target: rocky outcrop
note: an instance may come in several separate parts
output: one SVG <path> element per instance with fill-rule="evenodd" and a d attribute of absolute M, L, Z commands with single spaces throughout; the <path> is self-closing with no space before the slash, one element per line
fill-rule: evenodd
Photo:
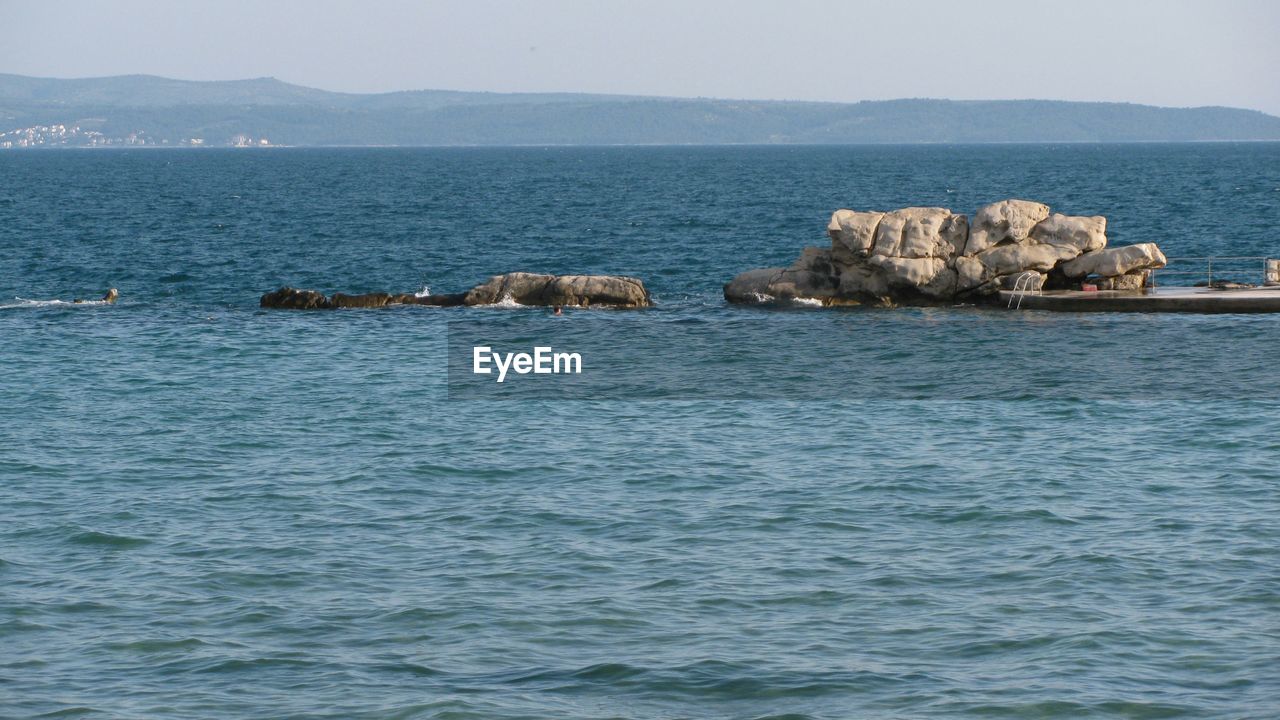
<path fill-rule="evenodd" d="M 522 305 L 637 308 L 650 306 L 652 302 L 648 291 L 639 279 L 619 276 L 567 275 L 561 276 L 524 273 L 511 273 L 496 276 L 464 293 L 429 295 L 374 293 L 355 295 L 336 293 L 328 298 L 318 291 L 286 287 L 264 294 L 260 300 L 260 308 L 300 309 L 379 308 L 394 305 L 420 305 L 444 307 L 467 305 L 487 305 L 511 301 Z"/>
<path fill-rule="evenodd" d="M 465 294 L 464 305 L 483 305 L 499 303 L 507 300 L 523 305 L 605 306 L 630 308 L 647 307 L 652 304 L 648 291 L 639 279 L 619 276 L 566 275 L 560 276 L 516 272 L 491 277 L 488 281 L 474 287 Z"/>
<path fill-rule="evenodd" d="M 466 293 L 453 293 L 451 294 L 434 294 L 430 295 L 400 294 L 392 295 L 388 304 L 405 304 L 444 307 L 462 306 Z"/>
<path fill-rule="evenodd" d="M 329 298 L 329 303 L 332 308 L 372 308 L 383 307 L 390 302 L 392 295 L 387 293 L 371 293 L 359 295 L 350 295 L 342 293 L 336 293 Z"/>
<path fill-rule="evenodd" d="M 914 207 L 889 212 L 836 210 L 827 228 L 831 248 L 806 248 L 791 267 L 747 271 L 732 279 L 724 288 L 725 299 L 735 303 L 761 303 L 802 299 L 827 305 L 860 304 L 935 304 L 992 297 L 1020 282 L 1023 287 L 1039 288 L 1055 278 L 1070 284 L 1090 275 L 1103 276 L 1094 280 L 1114 288 L 1131 287 L 1136 281 L 1131 275 L 1164 265 L 1166 259 L 1153 244 L 1106 249 L 1106 218 L 1099 216 L 1069 216 L 1051 212 L 1048 205 L 1028 200 L 1008 199 L 978 209 L 972 219 L 944 208 Z"/>
<path fill-rule="evenodd" d="M 310 290 L 301 290 L 286 286 L 263 295 L 260 300 L 260 307 L 267 308 L 296 309 L 331 309 L 328 298 L 318 291 Z"/>

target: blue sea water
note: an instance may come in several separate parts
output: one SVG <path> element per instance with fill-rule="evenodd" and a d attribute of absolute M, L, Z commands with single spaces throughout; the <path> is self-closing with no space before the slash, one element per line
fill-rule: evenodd
<path fill-rule="evenodd" d="M 725 306 L 719 286 L 739 270 L 790 263 L 802 246 L 820 244 L 832 209 L 943 205 L 965 213 L 1003 197 L 1034 197 L 1067 214 L 1106 214 L 1112 245 L 1155 240 L 1170 256 L 1280 255 L 1280 144 L 1195 145 L 69 151 L 0 154 L 0 717 L 171 718 L 1272 718 L 1280 716 L 1280 316 L 1054 315 L 973 307 L 881 310 L 763 310 Z M 678 357 L 702 331 L 708 383 L 727 376 L 745 392 L 677 393 L 635 376 L 623 391 L 589 400 L 450 398 L 446 351 L 450 322 L 536 338 L 565 326 L 612 335 L 621 352 Z M 637 312 L 422 308 L 321 312 L 260 311 L 258 295 L 283 284 L 333 291 L 454 291 L 511 269 L 642 276 L 659 306 Z M 112 285 L 122 292 L 116 306 L 32 302 L 98 296 Z"/>

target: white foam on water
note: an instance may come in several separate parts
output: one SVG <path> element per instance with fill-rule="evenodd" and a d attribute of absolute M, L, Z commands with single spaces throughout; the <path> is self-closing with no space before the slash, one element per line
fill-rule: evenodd
<path fill-rule="evenodd" d="M 751 292 L 749 295 L 753 302 L 761 304 L 770 303 L 774 302 L 775 298 L 772 296 L 767 294 L 756 292 Z"/>
<path fill-rule="evenodd" d="M 426 297 L 430 296 L 431 294 L 429 285 L 424 284 L 421 290 L 414 293 L 414 296 L 419 298 Z"/>
<path fill-rule="evenodd" d="M 484 307 L 507 308 L 519 308 L 528 307 L 515 301 L 513 297 L 508 293 L 500 297 L 498 301 Z"/>
<path fill-rule="evenodd" d="M 790 299 L 790 304 L 803 307 L 823 307 L 822 301 L 815 298 L 807 298 L 798 297 Z"/>
<path fill-rule="evenodd" d="M 68 301 L 56 299 L 48 300 L 37 300 L 14 297 L 15 302 L 10 303 L 0 304 L 0 309 L 36 308 L 45 307 L 88 307 L 105 305 L 110 304 L 102 300 L 88 300 L 77 302 Z"/>

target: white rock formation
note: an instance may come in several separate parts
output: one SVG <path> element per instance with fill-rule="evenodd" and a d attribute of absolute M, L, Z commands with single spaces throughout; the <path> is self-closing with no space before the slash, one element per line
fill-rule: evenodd
<path fill-rule="evenodd" d="M 828 233 L 831 238 L 833 255 L 851 259 L 856 256 L 864 257 L 870 253 L 875 241 L 875 231 L 885 213 L 879 212 L 856 212 L 849 210 L 838 210 L 833 215 L 828 227 Z"/>
<path fill-rule="evenodd" d="M 1103 216 L 1082 217 L 1073 217 L 1054 213 L 1033 227 L 1028 238 L 1033 242 L 1049 244 L 1060 247 L 1074 249 L 1077 254 L 1096 251 L 1105 248 L 1107 242 L 1105 234 L 1106 220 Z"/>
<path fill-rule="evenodd" d="M 1011 199 L 988 205 L 978 210 L 974 215 L 965 254 L 973 255 L 1003 242 L 1022 242 L 1026 240 L 1034 226 L 1049 217 L 1049 206 L 1033 201 Z"/>
<path fill-rule="evenodd" d="M 1061 270 L 1068 277 L 1076 278 L 1094 275 L 1109 277 L 1124 275 L 1140 270 L 1164 267 L 1168 260 L 1154 243 L 1143 243 L 1129 246 L 1095 250 L 1082 255 L 1062 264 Z"/>
<path fill-rule="evenodd" d="M 875 231 L 873 255 L 903 258 L 940 258 L 946 260 L 963 251 L 968 234 L 968 225 L 966 216 L 952 214 L 950 210 L 942 208 L 922 208 L 912 207 L 885 213 Z"/>
<path fill-rule="evenodd" d="M 1035 287 L 1069 278 L 1101 275 L 1098 284 L 1119 289 L 1141 287 L 1147 269 L 1164 266 L 1165 258 L 1152 243 L 1106 250 L 1106 219 L 1101 216 L 1068 216 L 1051 212 L 1049 206 L 1029 200 L 1010 199 L 988 205 L 975 212 L 973 220 L 944 208 L 914 207 L 887 212 L 838 209 L 827 226 L 831 248 L 807 248 L 791 267 L 748 271 L 737 276 L 725 286 L 725 297 L 732 302 L 765 302 L 776 299 L 811 298 L 826 304 L 952 302 L 958 299 L 990 296 L 1019 282 Z"/>

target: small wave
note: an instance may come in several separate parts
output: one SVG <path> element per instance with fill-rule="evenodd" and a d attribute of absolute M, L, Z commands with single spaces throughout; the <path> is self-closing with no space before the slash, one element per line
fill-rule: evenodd
<path fill-rule="evenodd" d="M 401 662 L 397 663 L 386 663 L 374 666 L 374 669 L 389 672 L 404 673 L 419 677 L 437 677 L 446 674 L 442 671 L 428 666 L 410 662 Z"/>
<path fill-rule="evenodd" d="M 491 308 L 498 308 L 509 309 L 531 307 L 516 302 L 510 294 L 505 294 L 496 301 L 495 303 L 479 305 L 476 307 Z"/>
<path fill-rule="evenodd" d="M 431 294 L 429 285 L 424 284 L 420 290 L 414 293 L 414 296 L 419 298 L 426 297 L 430 296 Z"/>
<path fill-rule="evenodd" d="M 180 638 L 147 639 L 108 643 L 107 647 L 113 650 L 118 651 L 145 653 L 158 653 L 172 651 L 185 651 L 207 645 L 209 643 L 194 637 Z"/>
<path fill-rule="evenodd" d="M 70 537 L 70 541 L 75 544 L 124 549 L 142 546 L 151 543 L 145 539 L 100 532 L 96 531 L 87 531 L 78 533 Z"/>
<path fill-rule="evenodd" d="M 71 706 L 33 716 L 37 718 L 67 718 L 91 715 L 97 715 L 102 712 L 95 708 L 87 706 Z"/>
<path fill-rule="evenodd" d="M 823 307 L 821 299 L 796 297 L 789 300 L 789 304 L 801 307 Z"/>
<path fill-rule="evenodd" d="M 236 658 L 224 660 L 216 659 L 192 669 L 196 672 L 217 674 L 226 673 L 241 673 L 254 674 L 277 668 L 307 668 L 319 665 L 316 661 L 298 658 L 262 657 L 258 658 Z"/>
<path fill-rule="evenodd" d="M 100 306 L 110 304 L 102 300 L 88 300 L 76 302 L 56 299 L 48 300 L 38 300 L 15 297 L 14 302 L 2 304 L 0 304 L 0 309 L 36 308 L 47 307 L 87 307 Z"/>

